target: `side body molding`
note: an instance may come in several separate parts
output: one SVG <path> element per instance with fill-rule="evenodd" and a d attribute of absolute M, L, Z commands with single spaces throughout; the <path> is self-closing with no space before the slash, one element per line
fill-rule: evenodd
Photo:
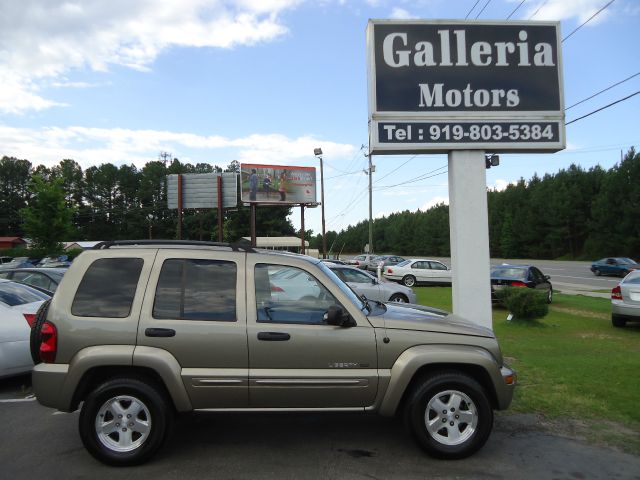
<path fill-rule="evenodd" d="M 379 413 L 384 416 L 394 416 L 406 390 L 415 374 L 420 368 L 432 365 L 449 365 L 453 368 L 457 365 L 468 365 L 484 369 L 491 378 L 494 385 L 503 384 L 499 366 L 494 358 L 488 351 L 481 348 L 471 346 L 446 344 L 448 345 L 423 345 L 412 347 L 406 350 L 397 358 L 390 371 L 390 378 L 388 386 L 381 403 Z M 490 394 L 495 393 L 500 403 L 501 392 L 489 392 Z"/>

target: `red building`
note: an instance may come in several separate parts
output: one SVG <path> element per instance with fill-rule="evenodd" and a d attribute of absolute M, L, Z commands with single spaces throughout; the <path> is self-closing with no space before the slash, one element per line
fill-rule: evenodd
<path fill-rule="evenodd" d="M 20 237 L 0 237 L 0 249 L 8 249 L 27 246 L 27 242 Z"/>

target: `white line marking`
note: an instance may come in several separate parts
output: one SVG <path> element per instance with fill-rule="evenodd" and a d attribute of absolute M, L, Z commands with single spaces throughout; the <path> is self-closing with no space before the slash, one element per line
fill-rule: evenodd
<path fill-rule="evenodd" d="M 26 397 L 28 398 L 10 399 L 0 399 L 0 403 L 12 403 L 29 402 L 36 401 L 36 397 Z"/>

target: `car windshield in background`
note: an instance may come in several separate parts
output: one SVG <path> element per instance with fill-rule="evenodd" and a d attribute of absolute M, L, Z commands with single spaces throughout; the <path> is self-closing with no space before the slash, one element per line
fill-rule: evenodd
<path fill-rule="evenodd" d="M 498 268 L 492 271 L 491 277 L 500 278 L 507 278 L 524 279 L 526 274 L 526 269 L 522 268 L 515 268 L 511 267 L 509 268 Z"/>
<path fill-rule="evenodd" d="M 362 300 L 344 281 L 339 278 L 333 270 L 321 262 L 319 262 L 318 267 L 327 275 L 334 280 L 335 284 L 339 286 L 342 291 L 351 299 L 353 303 L 361 309 L 364 304 Z"/>
<path fill-rule="evenodd" d="M 10 306 L 14 306 L 46 300 L 50 298 L 49 296 L 37 290 L 30 287 L 12 282 L 0 282 L 0 301 Z"/>
<path fill-rule="evenodd" d="M 640 284 L 640 272 L 634 272 L 630 274 L 623 280 L 623 283 L 628 284 Z"/>
<path fill-rule="evenodd" d="M 630 258 L 622 257 L 623 258 L 618 258 L 619 263 L 626 264 L 636 264 L 636 262 Z"/>
<path fill-rule="evenodd" d="M 407 265 L 411 263 L 412 260 L 405 260 L 395 265 L 398 267 L 402 267 Z"/>

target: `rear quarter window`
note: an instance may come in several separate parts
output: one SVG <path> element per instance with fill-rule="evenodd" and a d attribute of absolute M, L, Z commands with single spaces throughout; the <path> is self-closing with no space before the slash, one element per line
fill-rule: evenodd
<path fill-rule="evenodd" d="M 140 275 L 144 262 L 142 258 L 105 258 L 94 261 L 87 270 L 78 288 L 71 307 L 71 312 L 73 316 L 119 318 L 125 318 L 130 315 L 131 309 Z"/>

